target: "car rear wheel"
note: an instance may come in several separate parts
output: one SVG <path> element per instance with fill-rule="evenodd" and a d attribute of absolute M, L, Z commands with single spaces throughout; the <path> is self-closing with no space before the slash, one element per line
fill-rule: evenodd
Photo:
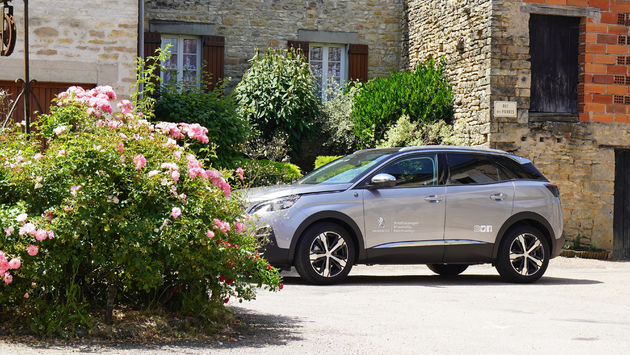
<path fill-rule="evenodd" d="M 355 258 L 354 242 L 349 233 L 342 227 L 333 223 L 318 223 L 306 229 L 296 249 L 295 265 L 296 269 L 302 278 L 310 283 L 317 284 L 332 284 L 341 281 L 347 276 L 351 269 Z"/>
<path fill-rule="evenodd" d="M 531 226 L 520 226 L 507 233 L 500 246 L 496 267 L 502 278 L 508 282 L 529 283 L 536 281 L 544 274 L 548 265 L 550 256 L 550 251 L 549 244 L 541 231 Z"/>
<path fill-rule="evenodd" d="M 467 269 L 468 265 L 462 264 L 427 264 L 427 267 L 433 272 L 442 276 L 454 276 L 458 275 Z"/>

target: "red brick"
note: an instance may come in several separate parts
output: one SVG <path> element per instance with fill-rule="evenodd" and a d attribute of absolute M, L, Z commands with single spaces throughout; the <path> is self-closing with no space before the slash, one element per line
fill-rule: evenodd
<path fill-rule="evenodd" d="M 593 83 L 593 75 L 591 74 L 582 74 L 581 76 L 580 74 L 579 81 L 581 83 Z"/>
<path fill-rule="evenodd" d="M 614 1 L 613 4 L 613 11 L 624 13 L 630 13 L 630 2 L 628 1 Z"/>
<path fill-rule="evenodd" d="M 607 73 L 610 74 L 621 74 L 623 75 L 627 74 L 628 68 L 627 66 L 621 65 L 611 65 L 607 66 Z"/>
<path fill-rule="evenodd" d="M 584 93 L 602 94 L 606 93 L 606 89 L 607 85 L 601 84 L 584 84 Z"/>
<path fill-rule="evenodd" d="M 594 63 L 603 64 L 616 64 L 617 60 L 617 56 L 613 55 L 599 54 L 595 54 L 594 57 Z"/>
<path fill-rule="evenodd" d="M 592 121 L 595 122 L 613 122 L 614 116 L 613 114 L 595 113 L 593 113 L 592 116 Z"/>
<path fill-rule="evenodd" d="M 567 0 L 567 5 L 572 6 L 587 7 L 588 5 L 588 0 Z"/>
<path fill-rule="evenodd" d="M 624 85 L 608 85 L 606 88 L 606 94 L 623 95 L 627 95 L 629 92 L 629 87 Z"/>
<path fill-rule="evenodd" d="M 614 35 L 606 34 L 598 34 L 597 37 L 597 43 L 606 44 L 617 44 L 618 36 Z"/>
<path fill-rule="evenodd" d="M 614 121 L 614 122 L 625 123 L 630 123 L 630 115 L 626 114 L 615 114 Z"/>
<path fill-rule="evenodd" d="M 545 2 L 546 4 L 557 5 L 567 5 L 567 0 L 546 0 Z"/>
<path fill-rule="evenodd" d="M 617 14 L 618 13 L 612 12 L 602 12 L 601 15 L 601 23 L 612 24 L 617 24 L 618 19 Z"/>
<path fill-rule="evenodd" d="M 608 104 L 610 105 L 606 105 L 606 112 L 609 113 L 617 113 L 626 114 L 627 112 L 627 106 L 623 104 Z"/>
<path fill-rule="evenodd" d="M 608 45 L 607 48 L 607 53 L 611 54 L 622 55 L 628 55 L 629 51 L 629 46 L 625 45 Z"/>
<path fill-rule="evenodd" d="M 585 66 L 584 70 L 586 73 L 597 74 L 606 74 L 607 70 L 606 65 L 598 64 L 588 64 L 588 62 Z"/>
<path fill-rule="evenodd" d="M 609 10 L 609 0 L 590 0 L 589 2 L 589 6 L 594 7 L 596 7 L 602 10 L 607 11 Z"/>
<path fill-rule="evenodd" d="M 595 103 L 607 104 L 611 104 L 613 103 L 613 99 L 612 95 L 593 94 L 592 97 L 592 102 Z"/>
<path fill-rule="evenodd" d="M 591 44 L 587 43 L 584 47 L 584 52 L 587 53 L 598 53 L 602 54 L 606 53 L 606 45 L 604 44 Z M 600 36 L 602 35 L 597 35 Z"/>
<path fill-rule="evenodd" d="M 592 101 L 592 96 L 593 95 L 589 94 L 578 95 L 578 103 L 591 103 Z M 580 99 L 581 97 L 581 101 Z"/>
<path fill-rule="evenodd" d="M 606 104 L 589 103 L 584 105 L 584 112 L 602 112 L 600 113 L 606 112 Z"/>
<path fill-rule="evenodd" d="M 586 23 L 585 28 L 585 32 L 590 33 L 606 33 L 608 32 L 606 23 L 605 24 Z"/>
<path fill-rule="evenodd" d="M 598 34 L 592 33 L 586 33 L 585 36 L 585 43 L 595 43 L 597 42 L 597 38 Z"/>
<path fill-rule="evenodd" d="M 580 121 L 584 122 L 588 122 L 590 121 L 590 117 L 589 113 L 581 113 L 579 114 L 580 120 Z"/>
<path fill-rule="evenodd" d="M 614 81 L 614 76 L 610 75 L 593 75 L 592 81 L 593 83 L 608 84 L 612 84 Z"/>
<path fill-rule="evenodd" d="M 624 25 L 608 25 L 608 33 L 610 34 L 623 35 L 627 35 L 628 33 L 628 27 Z"/>

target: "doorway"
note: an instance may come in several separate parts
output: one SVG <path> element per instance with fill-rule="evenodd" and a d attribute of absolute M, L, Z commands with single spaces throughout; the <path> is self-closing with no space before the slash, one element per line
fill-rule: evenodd
<path fill-rule="evenodd" d="M 613 255 L 615 259 L 630 259 L 630 150 L 615 150 L 615 171 L 614 207 L 613 250 Z"/>

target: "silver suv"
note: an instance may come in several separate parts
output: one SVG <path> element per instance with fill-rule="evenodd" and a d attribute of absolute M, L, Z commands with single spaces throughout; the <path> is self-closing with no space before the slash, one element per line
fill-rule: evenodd
<path fill-rule="evenodd" d="M 493 263 L 503 279 L 513 282 L 533 282 L 540 278 L 547 268 L 549 259 L 558 255 L 564 242 L 562 213 L 558 188 L 547 180 L 527 159 L 496 150 L 465 147 L 424 146 L 417 147 L 362 150 L 336 160 L 314 171 L 292 185 L 260 188 L 247 191 L 248 212 L 259 216 L 256 233 L 270 240 L 263 254 L 272 265 L 283 268 L 294 266 L 303 279 L 314 284 L 330 284 L 344 279 L 354 264 L 427 264 L 430 269 L 439 275 L 454 276 L 464 271 L 470 264 Z"/>

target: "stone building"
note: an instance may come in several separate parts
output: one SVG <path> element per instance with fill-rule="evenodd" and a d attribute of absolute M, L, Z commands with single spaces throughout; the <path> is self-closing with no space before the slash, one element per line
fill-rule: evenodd
<path fill-rule="evenodd" d="M 305 52 L 321 85 L 333 81 L 342 83 L 350 79 L 366 79 L 370 77 L 387 75 L 389 71 L 398 70 L 405 57 L 403 43 L 405 20 L 405 0 L 329 0 L 309 1 L 287 0 L 282 1 L 264 0 L 199 0 L 193 1 L 161 0 L 145 0 L 145 52 L 149 53 L 157 47 L 170 43 L 177 57 L 168 64 L 177 69 L 181 80 L 184 65 L 193 70 L 189 75 L 198 70 L 200 64 L 206 61 L 208 69 L 213 78 L 230 76 L 232 84 L 238 83 L 257 49 L 299 47 Z M 223 59 L 224 63 L 216 62 Z"/>
<path fill-rule="evenodd" d="M 430 56 L 446 58 L 450 78 L 456 93 L 456 117 L 470 143 L 502 149 L 530 158 L 551 180 L 559 185 L 565 214 L 565 231 L 567 238 L 595 247 L 613 251 L 616 257 L 630 257 L 630 74 L 630 1 L 609 0 L 408 0 L 409 50 L 410 66 Z"/>
<path fill-rule="evenodd" d="M 138 0 L 113 0 L 105 2 L 98 0 L 66 0 L 62 2 L 34 1 L 29 2 L 29 36 L 30 78 L 37 80 L 38 84 L 33 89 L 45 111 L 51 99 L 56 93 L 65 90 L 68 86 L 79 84 L 89 88 L 98 85 L 111 85 L 120 95 L 128 96 L 135 81 L 135 59 L 138 54 Z M 17 41 L 14 53 L 8 57 L 0 57 L 0 88 L 7 89 L 16 96 L 21 87 L 15 84 L 15 79 L 24 78 L 24 40 L 23 1 L 12 0 L 17 28 Z M 19 106 L 16 112 L 17 119 L 22 120 L 23 112 Z"/>

